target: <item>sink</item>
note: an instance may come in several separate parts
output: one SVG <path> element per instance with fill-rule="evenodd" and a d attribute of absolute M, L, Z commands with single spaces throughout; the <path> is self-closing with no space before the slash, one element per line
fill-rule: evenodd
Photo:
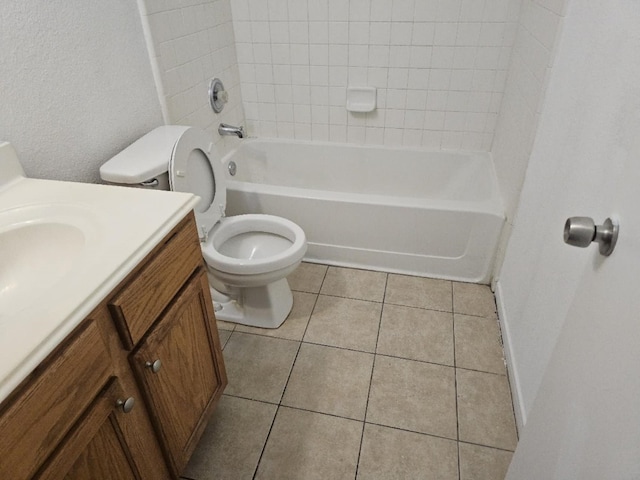
<path fill-rule="evenodd" d="M 87 210 L 75 205 L 48 204 L 23 206 L 0 212 L 0 303 L 3 315 L 14 313 L 42 300 L 43 295 L 61 282 L 78 268 L 86 258 L 89 242 L 97 237 L 97 229 Z"/>

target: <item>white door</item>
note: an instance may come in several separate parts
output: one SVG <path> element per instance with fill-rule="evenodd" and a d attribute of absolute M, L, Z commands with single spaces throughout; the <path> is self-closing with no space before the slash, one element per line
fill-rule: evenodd
<path fill-rule="evenodd" d="M 618 0 L 607 2 L 587 2 L 573 0 L 569 6 L 557 59 L 560 75 L 575 75 L 575 88 L 563 90 L 564 95 L 551 95 L 560 105 L 549 105 L 543 109 L 540 134 L 544 135 L 545 116 L 556 116 L 555 125 L 583 123 L 583 133 L 566 141 L 579 145 L 590 144 L 604 154 L 596 165 L 580 164 L 579 168 L 593 168 L 606 171 L 602 179 L 604 191 L 597 192 L 604 199 L 597 211 L 574 211 L 572 215 L 591 216 L 601 224 L 603 211 L 620 220 L 620 235 L 616 249 L 610 257 L 599 256 L 596 244 L 583 251 L 567 246 L 567 255 L 585 255 L 589 258 L 523 431 L 507 477 L 512 480 L 533 479 L 566 479 L 595 480 L 640 479 L 640 32 L 640 3 L 632 0 Z M 568 73 L 561 62 L 569 62 L 573 52 L 582 52 L 589 48 L 589 61 Z M 557 94 L 567 83 L 552 74 L 549 89 Z M 602 92 L 608 92 L 610 99 L 606 103 L 598 93 L 598 81 Z M 558 225 L 559 237 L 563 226 Z"/>

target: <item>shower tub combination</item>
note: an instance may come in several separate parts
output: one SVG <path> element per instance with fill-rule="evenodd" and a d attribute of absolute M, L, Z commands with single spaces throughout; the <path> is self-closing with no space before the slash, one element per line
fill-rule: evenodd
<path fill-rule="evenodd" d="M 223 163 L 236 162 L 237 174 L 227 177 L 227 214 L 263 213 L 281 216 L 299 224 L 307 235 L 308 245 L 305 261 L 478 283 L 488 283 L 500 233 L 504 220 L 504 211 L 491 158 L 487 153 L 463 153 L 266 139 L 248 139 L 224 157 Z"/>

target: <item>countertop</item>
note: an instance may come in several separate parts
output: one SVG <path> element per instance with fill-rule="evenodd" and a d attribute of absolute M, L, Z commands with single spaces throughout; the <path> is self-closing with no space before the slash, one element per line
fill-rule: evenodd
<path fill-rule="evenodd" d="M 91 184 L 22 178 L 0 186 L 0 227 L 4 215 L 20 215 L 22 210 L 35 215 L 54 215 L 58 211 L 68 211 L 81 222 L 85 233 L 84 245 L 74 268 L 58 276 L 55 283 L 43 294 L 32 295 L 28 302 L 20 303 L 18 308 L 4 306 L 0 295 L 0 402 L 6 398 L 30 373 L 134 268 L 195 205 L 199 198 L 190 194 Z M 0 277 L 4 256 L 13 254 L 0 251 Z M 39 265 L 32 265 L 36 272 Z M 19 261 L 30 261 L 28 257 Z"/>

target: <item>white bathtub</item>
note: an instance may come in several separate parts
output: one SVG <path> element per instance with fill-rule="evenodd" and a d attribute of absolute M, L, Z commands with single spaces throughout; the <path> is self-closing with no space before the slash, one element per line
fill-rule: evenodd
<path fill-rule="evenodd" d="M 227 216 L 248 213 L 266 213 L 288 218 L 302 227 L 308 238 L 307 261 L 423 276 L 482 283 L 488 283 L 504 215 L 491 158 L 486 153 L 454 153 L 401 148 L 368 147 L 327 143 L 256 139 L 247 139 L 223 158 L 224 165 L 233 160 L 237 166 L 237 175 L 227 177 Z"/>

